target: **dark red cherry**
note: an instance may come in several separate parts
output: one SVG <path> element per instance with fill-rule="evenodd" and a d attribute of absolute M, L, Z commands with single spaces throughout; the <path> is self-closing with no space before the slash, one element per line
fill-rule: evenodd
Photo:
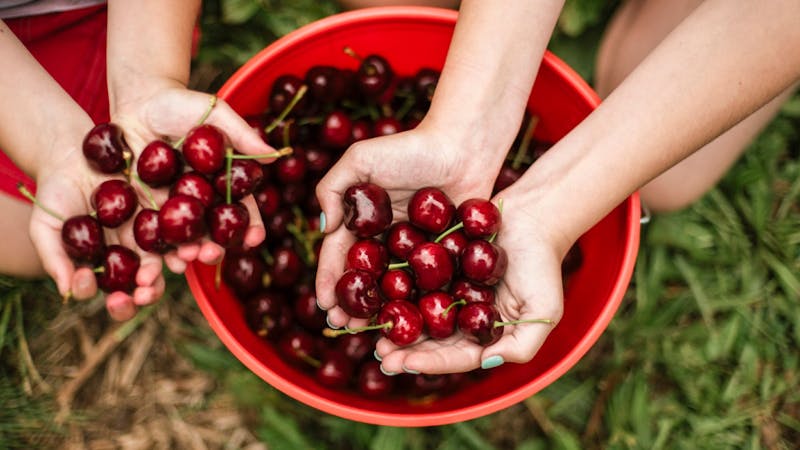
<path fill-rule="evenodd" d="M 423 329 L 423 318 L 418 308 L 412 303 L 408 301 L 400 299 L 394 299 L 386 303 L 380 310 L 377 317 L 377 325 L 390 324 L 381 329 L 382 334 L 396 345 L 401 346 L 412 344 L 421 336 Z"/>
<path fill-rule="evenodd" d="M 460 265 L 463 275 L 470 280 L 482 284 L 489 286 L 496 284 L 502 277 L 507 267 L 508 262 L 507 255 L 504 249 L 494 244 L 482 239 L 476 239 L 468 243 L 461 256 Z"/>
<path fill-rule="evenodd" d="M 320 141 L 323 146 L 334 149 L 343 149 L 348 147 L 351 143 L 352 121 L 346 112 L 342 110 L 333 110 L 324 117 L 320 130 Z"/>
<path fill-rule="evenodd" d="M 180 195 L 185 195 L 198 199 L 204 207 L 210 207 L 214 200 L 214 189 L 208 179 L 204 176 L 197 172 L 188 172 L 181 175 L 172 186 L 169 193 L 170 198 Z"/>
<path fill-rule="evenodd" d="M 357 388 L 360 393 L 368 397 L 380 397 L 388 395 L 394 390 L 396 380 L 392 377 L 384 374 L 380 369 L 380 362 L 372 360 L 364 362 L 360 365 L 357 382 Z"/>
<path fill-rule="evenodd" d="M 269 107 L 271 112 L 278 114 L 284 111 L 298 94 L 305 81 L 295 75 L 285 74 L 280 76 L 274 81 L 269 94 Z M 308 96 L 303 96 L 298 101 L 290 112 L 290 114 L 295 115 L 302 112 L 307 108 L 309 101 Z"/>
<path fill-rule="evenodd" d="M 375 236 L 385 231 L 391 224 L 393 217 L 390 197 L 385 189 L 373 183 L 364 182 L 353 185 L 347 188 L 343 195 L 344 211 L 344 219 L 346 228 L 351 231 L 358 237 L 363 238 Z"/>
<path fill-rule="evenodd" d="M 295 218 L 293 213 L 287 209 L 280 209 L 272 215 L 265 218 L 265 225 L 270 241 L 274 242 L 283 238 L 289 236 L 288 227 L 289 224 L 293 223 Z"/>
<path fill-rule="evenodd" d="M 386 271 L 389 261 L 389 256 L 385 246 L 382 242 L 374 238 L 369 238 L 356 241 L 348 250 L 345 263 L 345 269 L 357 269 L 366 271 L 372 273 L 377 279 Z"/>
<path fill-rule="evenodd" d="M 105 247 L 103 230 L 97 219 L 89 215 L 79 215 L 68 218 L 63 224 L 61 234 L 63 244 L 66 252 L 75 261 L 80 263 L 93 264 L 99 261 L 103 254 Z"/>
<path fill-rule="evenodd" d="M 459 330 L 469 339 L 483 346 L 487 346 L 499 340 L 503 333 L 503 328 L 495 325 L 501 319 L 498 310 L 493 304 L 481 302 L 467 304 L 461 307 L 458 313 L 457 322 Z"/>
<path fill-rule="evenodd" d="M 347 81 L 341 70 L 333 66 L 321 65 L 315 65 L 308 69 L 305 76 L 305 81 L 313 98 L 318 101 L 324 103 L 335 103 L 342 99 L 346 93 L 346 85 Z"/>
<path fill-rule="evenodd" d="M 393 81 L 393 71 L 388 61 L 382 56 L 375 54 L 370 54 L 363 59 L 357 71 L 357 85 L 360 92 L 365 96 L 369 98 L 377 98 L 387 90 Z"/>
<path fill-rule="evenodd" d="M 282 203 L 288 205 L 295 205 L 302 204 L 306 202 L 310 192 L 309 185 L 303 181 L 298 183 L 291 183 L 282 185 L 280 190 Z"/>
<path fill-rule="evenodd" d="M 297 142 L 300 130 L 295 119 L 291 118 L 282 120 L 271 114 L 268 117 L 268 121 L 264 131 L 267 133 L 267 142 L 268 144 L 277 148 L 290 146 L 292 143 Z"/>
<path fill-rule="evenodd" d="M 496 299 L 495 287 L 490 286 L 486 286 L 464 279 L 457 279 L 452 284 L 450 290 L 452 297 L 456 300 L 463 300 L 467 303 L 483 302 L 486 303 L 494 303 Z"/>
<path fill-rule="evenodd" d="M 319 362 L 319 367 L 316 368 L 314 375 L 315 380 L 322 385 L 331 388 L 341 388 L 347 385 L 351 379 L 354 372 L 354 363 L 348 356 L 341 351 L 337 350 L 327 350 L 323 355 Z"/>
<path fill-rule="evenodd" d="M 403 126 L 401 122 L 397 119 L 393 117 L 382 117 L 375 121 L 373 125 L 373 132 L 375 137 L 386 136 L 396 134 L 403 131 Z"/>
<path fill-rule="evenodd" d="M 149 186 L 154 187 L 161 187 L 172 183 L 179 175 L 183 169 L 183 164 L 179 152 L 166 142 L 162 140 L 156 140 L 147 144 L 138 158 L 137 163 L 137 172 L 140 179 Z"/>
<path fill-rule="evenodd" d="M 406 260 L 409 254 L 414 247 L 427 242 L 427 237 L 425 233 L 407 221 L 401 221 L 393 224 L 389 228 L 385 237 L 386 246 L 391 256 L 402 260 Z"/>
<path fill-rule="evenodd" d="M 318 363 L 317 356 L 317 348 L 313 336 L 306 331 L 299 329 L 289 330 L 281 336 L 278 342 L 278 348 L 284 359 L 293 364 L 301 366 L 313 365 Z"/>
<path fill-rule="evenodd" d="M 273 262 L 269 269 L 271 284 L 278 287 L 289 287 L 294 285 L 299 281 L 304 269 L 304 265 L 296 250 L 292 247 L 288 246 L 284 246 L 278 248 L 272 252 Z"/>
<path fill-rule="evenodd" d="M 308 171 L 316 175 L 321 175 L 327 172 L 333 164 L 334 158 L 330 151 L 315 147 L 309 147 L 303 152 L 305 156 L 306 167 Z"/>
<path fill-rule="evenodd" d="M 116 228 L 132 217 L 138 206 L 138 200 L 136 192 L 130 184 L 123 180 L 113 179 L 102 182 L 94 191 L 92 195 L 92 205 L 96 212 L 97 218 L 101 225 L 110 228 Z"/>
<path fill-rule="evenodd" d="M 182 146 L 182 152 L 187 164 L 195 170 L 203 174 L 210 175 L 216 173 L 224 167 L 226 149 L 225 146 L 225 137 L 222 131 L 213 125 L 209 124 L 202 124 L 191 129 L 187 134 Z"/>
<path fill-rule="evenodd" d="M 285 320 L 288 312 L 284 311 L 288 308 L 285 297 L 276 292 L 260 290 L 253 295 L 247 298 L 244 304 L 244 313 L 247 324 L 258 336 L 272 340 L 276 340 L 282 333 L 290 327 L 290 323 Z"/>
<path fill-rule="evenodd" d="M 368 318 L 372 316 L 380 310 L 382 302 L 375 277 L 371 273 L 360 270 L 352 270 L 344 273 L 337 282 L 335 287 L 335 291 L 339 306 L 351 317 L 364 318 Z"/>
<path fill-rule="evenodd" d="M 140 266 L 140 258 L 135 252 L 128 248 L 120 245 L 110 245 L 106 249 L 102 258 L 102 270 L 96 275 L 98 287 L 105 292 L 113 292 L 120 291 L 128 293 L 132 293 L 136 286 L 136 274 Z"/>
<path fill-rule="evenodd" d="M 238 202 L 229 204 L 220 204 L 213 206 L 207 210 L 207 221 L 209 234 L 212 240 L 225 248 L 238 247 L 242 245 L 247 230 L 250 224 L 250 219 L 249 214 L 245 206 Z"/>
<path fill-rule="evenodd" d="M 501 214 L 497 206 L 488 200 L 477 198 L 472 198 L 461 203 L 457 209 L 457 219 L 463 223 L 463 230 L 467 237 L 472 239 L 483 238 L 488 238 L 499 231 L 501 224 Z"/>
<path fill-rule="evenodd" d="M 413 276 L 405 270 L 401 269 L 391 269 L 386 271 L 380 279 L 380 290 L 384 297 L 388 299 L 398 299 L 411 300 L 414 296 L 415 292 L 415 288 Z"/>
<path fill-rule="evenodd" d="M 312 331 L 318 331 L 323 329 L 326 324 L 326 313 L 317 306 L 317 298 L 313 289 L 307 289 L 297 295 L 294 301 L 294 317 L 301 325 Z"/>
<path fill-rule="evenodd" d="M 421 229 L 428 232 L 437 234 L 443 232 L 448 226 L 452 220 L 456 211 L 456 207 L 447 195 L 439 189 L 434 187 L 424 187 L 415 192 L 408 204 L 408 213 L 409 221 L 416 226 Z"/>
<path fill-rule="evenodd" d="M 300 183 L 305 179 L 308 168 L 304 150 L 298 148 L 290 155 L 278 159 L 274 164 L 274 172 L 277 179 L 283 184 Z"/>
<path fill-rule="evenodd" d="M 376 332 L 372 331 L 359 332 L 361 333 L 344 334 L 336 339 L 335 347 L 346 354 L 352 361 L 357 362 L 372 354 L 376 338 Z"/>
<path fill-rule="evenodd" d="M 462 230 L 456 230 L 451 232 L 439 240 L 439 243 L 448 250 L 453 257 L 455 261 L 459 261 L 460 257 L 469 241 L 465 234 Z"/>
<path fill-rule="evenodd" d="M 433 96 L 440 74 L 437 70 L 429 68 L 422 68 L 414 75 L 414 90 L 418 100 L 426 104 L 430 102 Z"/>
<path fill-rule="evenodd" d="M 138 246 L 145 251 L 155 253 L 162 254 L 169 250 L 170 246 L 165 243 L 161 235 L 158 219 L 159 211 L 145 208 L 139 211 L 136 215 L 134 220 L 133 229 L 134 238 Z"/>
<path fill-rule="evenodd" d="M 159 211 L 159 227 L 161 231 L 162 237 L 167 244 L 173 245 L 177 245 L 195 241 L 204 235 L 206 231 L 205 213 L 205 209 L 201 201 L 196 198 L 185 195 L 177 195 L 168 199 L 162 206 Z"/>
<path fill-rule="evenodd" d="M 263 183 L 262 186 L 256 189 L 253 194 L 263 219 L 269 217 L 275 214 L 279 209 L 281 205 L 281 195 L 277 186 L 271 183 Z"/>
<path fill-rule="evenodd" d="M 231 163 L 230 182 L 231 201 L 237 201 L 250 194 L 262 183 L 264 176 L 262 165 L 254 160 L 246 159 L 236 159 Z M 227 194 L 227 189 L 228 177 L 226 169 L 223 169 L 215 175 L 213 183 L 215 191 L 221 196 L 225 197 Z"/>
<path fill-rule="evenodd" d="M 255 251 L 229 251 L 225 253 L 222 264 L 222 278 L 230 288 L 240 296 L 246 296 L 258 290 L 264 286 L 264 277 L 267 267 L 262 256 Z"/>
<path fill-rule="evenodd" d="M 495 193 L 503 190 L 518 180 L 523 174 L 524 170 L 520 168 L 514 168 L 510 162 L 505 162 L 502 167 L 500 172 L 497 177 L 492 191 Z"/>
<path fill-rule="evenodd" d="M 409 255 L 408 260 L 409 266 L 414 274 L 416 286 L 423 291 L 428 291 L 441 289 L 451 281 L 454 273 L 454 269 L 453 260 L 449 253 L 444 247 L 437 243 L 429 242 L 418 246 L 413 249 Z"/>
<path fill-rule="evenodd" d="M 442 339 L 448 337 L 454 333 L 458 311 L 455 307 L 448 309 L 454 302 L 453 297 L 446 293 L 441 291 L 435 291 L 426 294 L 421 297 L 418 304 L 424 323 L 427 333 L 431 338 L 438 339 Z"/>
<path fill-rule="evenodd" d="M 374 134 L 371 123 L 365 120 L 356 120 L 352 122 L 351 137 L 350 142 L 356 142 L 374 137 Z"/>
<path fill-rule="evenodd" d="M 84 138 L 82 145 L 82 151 L 90 166 L 97 171 L 108 174 L 122 172 L 126 167 L 126 159 L 130 158 L 130 150 L 124 138 L 122 129 L 117 125 L 113 123 L 100 123 L 91 129 Z"/>

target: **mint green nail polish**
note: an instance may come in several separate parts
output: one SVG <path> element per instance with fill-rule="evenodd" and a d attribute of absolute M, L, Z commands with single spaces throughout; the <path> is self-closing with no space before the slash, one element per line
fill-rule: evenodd
<path fill-rule="evenodd" d="M 373 355 L 376 360 L 380 362 L 382 361 L 382 359 L 380 355 L 378 354 L 377 350 L 374 350 Z"/>
<path fill-rule="evenodd" d="M 382 373 L 387 376 L 394 376 L 398 374 L 394 372 L 392 372 L 387 371 L 383 368 L 382 364 L 379 368 Z"/>
<path fill-rule="evenodd" d="M 326 217 L 324 212 L 321 212 L 319 217 L 320 221 L 319 228 L 320 226 L 320 232 L 324 232 L 326 227 Z"/>
<path fill-rule="evenodd" d="M 504 360 L 502 356 L 498 355 L 494 355 L 482 361 L 481 366 L 482 369 L 490 369 L 495 368 L 503 364 Z"/>
<path fill-rule="evenodd" d="M 409 374 L 417 375 L 420 374 L 420 371 L 415 370 L 407 368 L 403 365 L 402 367 L 404 372 L 408 373 Z"/>

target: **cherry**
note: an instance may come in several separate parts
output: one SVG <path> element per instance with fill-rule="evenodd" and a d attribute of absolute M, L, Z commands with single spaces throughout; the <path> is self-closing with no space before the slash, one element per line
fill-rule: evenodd
<path fill-rule="evenodd" d="M 247 299 L 244 304 L 245 318 L 249 327 L 259 336 L 265 338 L 274 340 L 278 338 L 285 330 L 289 329 L 290 323 L 287 319 L 289 317 L 286 311 L 287 307 L 285 298 L 277 292 L 267 291 L 260 290 L 255 294 Z"/>
<path fill-rule="evenodd" d="M 363 362 L 359 369 L 357 384 L 358 391 L 368 397 L 377 397 L 386 396 L 394 390 L 395 384 L 394 378 L 386 375 L 380 370 L 380 362 L 372 360 Z"/>
<path fill-rule="evenodd" d="M 565 256 L 562 261 L 562 276 L 565 277 L 572 274 L 578 270 L 583 263 L 583 253 L 579 245 L 575 242 L 570 248 Z"/>
<path fill-rule="evenodd" d="M 353 361 L 342 351 L 333 349 L 325 352 L 315 371 L 315 380 L 325 387 L 337 388 L 346 386 L 349 382 L 355 369 Z"/>
<path fill-rule="evenodd" d="M 204 207 L 210 207 L 214 200 L 214 188 L 206 177 L 197 172 L 188 172 L 181 175 L 172 186 L 169 193 L 170 198 L 180 195 L 185 195 L 198 199 Z"/>
<path fill-rule="evenodd" d="M 165 243 L 161 235 L 158 219 L 158 210 L 144 208 L 140 210 L 136 215 L 134 220 L 133 229 L 134 238 L 138 246 L 145 251 L 155 253 L 162 254 L 169 250 L 170 246 Z"/>
<path fill-rule="evenodd" d="M 324 117 L 320 130 L 320 141 L 323 146 L 335 149 L 343 149 L 351 144 L 352 121 L 345 111 L 341 110 L 335 110 L 330 112 Z"/>
<path fill-rule="evenodd" d="M 310 330 L 322 330 L 326 323 L 326 313 L 317 306 L 317 298 L 312 288 L 307 288 L 298 294 L 294 302 L 293 308 L 294 312 L 294 316 L 300 324 Z"/>
<path fill-rule="evenodd" d="M 277 178 L 281 183 L 288 184 L 302 182 L 305 178 L 308 168 L 305 153 L 302 149 L 296 148 L 292 154 L 279 159 L 274 164 L 274 172 Z"/>
<path fill-rule="evenodd" d="M 356 73 L 356 80 L 359 91 L 366 97 L 375 99 L 385 92 L 390 86 L 393 79 L 393 72 L 391 67 L 387 60 L 381 56 L 376 54 L 370 54 L 362 59 L 360 64 Z"/>
<path fill-rule="evenodd" d="M 461 229 L 450 232 L 438 241 L 442 246 L 446 248 L 453 257 L 455 261 L 459 261 L 460 258 L 469 240 L 464 232 Z"/>
<path fill-rule="evenodd" d="M 451 284 L 450 291 L 453 298 L 459 300 L 463 300 L 467 303 L 481 302 L 490 303 L 495 303 L 496 295 L 494 287 L 486 286 L 463 279 L 457 279 Z"/>
<path fill-rule="evenodd" d="M 367 182 L 363 182 L 348 187 L 343 196 L 345 225 L 347 229 L 352 231 L 357 237 L 362 238 L 375 236 L 385 231 L 391 224 L 393 217 L 390 198 L 386 190 L 375 184 Z"/>
<path fill-rule="evenodd" d="M 171 184 L 179 175 L 183 169 L 183 164 L 179 152 L 174 149 L 170 144 L 162 140 L 154 140 L 146 145 L 139 157 L 137 161 L 137 172 L 140 179 L 149 186 L 154 187 L 159 187 Z"/>
<path fill-rule="evenodd" d="M 516 168 L 514 168 L 510 162 L 504 162 L 495 182 L 493 189 L 494 193 L 501 191 L 514 183 L 523 175 L 523 170 Z"/>
<path fill-rule="evenodd" d="M 375 137 L 386 136 L 396 134 L 403 131 L 403 124 L 397 119 L 393 117 L 383 117 L 375 121 L 373 125 L 373 132 Z"/>
<path fill-rule="evenodd" d="M 437 188 L 433 187 L 424 187 L 415 192 L 408 204 L 408 213 L 409 221 L 416 226 L 425 231 L 438 234 L 444 231 L 450 223 L 456 211 L 455 206 L 446 194 Z"/>
<path fill-rule="evenodd" d="M 424 324 L 422 315 L 417 307 L 412 303 L 408 301 L 400 299 L 394 299 L 386 303 L 381 309 L 377 317 L 377 326 L 383 326 L 380 332 L 396 345 L 401 346 L 412 344 L 421 336 Z"/>
<path fill-rule="evenodd" d="M 488 238 L 499 231 L 501 224 L 501 213 L 497 206 L 496 206 L 488 200 L 476 198 L 472 198 L 461 203 L 457 209 L 457 218 L 463 225 L 463 230 L 467 237 L 472 239 L 481 238 Z"/>
<path fill-rule="evenodd" d="M 315 147 L 311 147 L 304 150 L 304 152 L 307 171 L 316 175 L 321 175 L 327 172 L 333 164 L 334 158 L 330 151 Z M 294 151 L 298 151 L 296 147 Z"/>
<path fill-rule="evenodd" d="M 110 228 L 116 228 L 133 216 L 138 205 L 138 201 L 136 192 L 130 184 L 124 180 L 112 179 L 103 182 L 95 189 L 92 195 L 91 202 L 96 211 L 97 218 L 101 225 Z"/>
<path fill-rule="evenodd" d="M 209 124 L 202 124 L 191 129 L 187 134 L 183 143 L 182 148 L 183 156 L 190 167 L 203 174 L 210 175 L 215 173 L 223 168 L 225 160 L 225 137 L 222 131 L 213 125 Z"/>
<path fill-rule="evenodd" d="M 236 159 L 231 162 L 230 178 L 230 192 L 232 201 L 237 201 L 250 194 L 262 183 L 264 176 L 262 165 L 254 160 L 248 159 Z M 214 176 L 213 181 L 215 192 L 222 196 L 227 196 L 228 176 L 227 170 L 223 169 Z"/>
<path fill-rule="evenodd" d="M 113 123 L 100 123 L 93 127 L 85 136 L 82 145 L 82 151 L 90 166 L 94 169 L 103 173 L 109 174 L 121 172 L 126 168 L 127 162 L 130 158 L 131 152 L 124 138 L 122 129 L 117 125 Z"/>
<path fill-rule="evenodd" d="M 270 236 L 270 240 L 275 241 L 279 240 L 290 235 L 286 227 L 294 221 L 294 215 L 289 209 L 280 209 L 271 216 L 267 217 L 265 225 L 268 231 L 268 235 Z"/>
<path fill-rule="evenodd" d="M 271 284 L 278 287 L 288 287 L 297 283 L 301 276 L 304 268 L 302 260 L 295 249 L 289 246 L 282 246 L 272 252 L 272 256 L 273 262 L 269 270 L 270 280 Z"/>
<path fill-rule="evenodd" d="M 240 203 L 233 203 L 229 204 L 219 204 L 212 207 L 207 210 L 207 219 L 208 229 L 211 239 L 225 248 L 238 247 L 242 245 L 246 231 L 250 224 L 250 219 L 249 214 L 245 206 Z"/>
<path fill-rule="evenodd" d="M 275 147 L 286 147 L 297 140 L 299 133 L 299 128 L 295 119 L 282 119 L 269 114 L 267 125 L 264 131 L 267 135 L 267 143 Z"/>
<path fill-rule="evenodd" d="M 457 311 L 448 308 L 453 304 L 453 297 L 445 292 L 436 291 L 425 294 L 421 297 L 418 304 L 428 334 L 431 338 L 438 339 L 442 339 L 448 337 L 454 333 L 457 315 Z"/>
<path fill-rule="evenodd" d="M 402 260 L 406 260 L 409 254 L 413 248 L 428 241 L 425 233 L 407 221 L 401 221 L 393 224 L 389 228 L 385 237 L 386 246 L 391 256 L 395 257 Z"/>
<path fill-rule="evenodd" d="M 374 134 L 371 123 L 365 120 L 356 120 L 352 122 L 351 133 L 351 137 L 350 142 L 356 142 L 374 137 Z"/>
<path fill-rule="evenodd" d="M 439 71 L 429 68 L 421 68 L 416 73 L 413 80 L 415 93 L 419 101 L 421 101 L 427 104 L 431 101 L 440 75 Z"/>
<path fill-rule="evenodd" d="M 306 331 L 299 329 L 292 329 L 283 334 L 279 339 L 278 344 L 278 349 L 288 362 L 301 366 L 310 365 L 314 366 L 318 364 L 318 360 L 316 359 L 317 351 L 314 338 Z"/>
<path fill-rule="evenodd" d="M 206 230 L 204 217 L 205 209 L 201 201 L 196 198 L 185 195 L 177 195 L 168 199 L 162 206 L 159 211 L 159 227 L 165 243 L 172 245 L 176 245 L 194 241 L 202 237 Z"/>
<path fill-rule="evenodd" d="M 266 271 L 266 264 L 262 256 L 252 250 L 248 251 L 235 251 L 227 250 L 223 259 L 221 270 L 222 277 L 228 286 L 240 296 L 246 296 L 256 291 L 264 286 L 264 275 Z"/>
<path fill-rule="evenodd" d="M 305 81 L 308 86 L 313 98 L 323 103 L 334 103 L 344 98 L 346 93 L 347 83 L 345 76 L 340 69 L 332 66 L 322 65 L 315 65 L 308 69 L 305 76 Z"/>
<path fill-rule="evenodd" d="M 253 194 L 257 205 L 263 218 L 269 217 L 275 214 L 281 206 L 281 196 L 277 186 L 271 183 L 263 183 L 260 187 L 255 190 Z"/>
<path fill-rule="evenodd" d="M 377 278 L 383 274 L 388 266 L 389 260 L 388 252 L 384 244 L 380 241 L 374 238 L 369 238 L 356 241 L 347 251 L 345 269 L 357 269 L 369 272 Z"/>
<path fill-rule="evenodd" d="M 414 297 L 415 291 L 413 276 L 405 270 L 401 269 L 391 269 L 386 271 L 380 279 L 380 290 L 384 297 L 390 299 L 399 299 L 410 300 Z"/>
<path fill-rule="evenodd" d="M 375 341 L 375 332 L 366 331 L 361 333 L 345 334 L 337 338 L 336 341 L 335 347 L 345 353 L 352 361 L 356 362 L 360 361 L 373 352 Z"/>
<path fill-rule="evenodd" d="M 133 292 L 136 286 L 136 274 L 140 266 L 140 258 L 134 251 L 126 247 L 119 245 L 110 245 L 106 249 L 102 258 L 102 267 L 97 274 L 97 279 L 98 287 L 105 292 L 110 292 L 121 291 L 129 293 Z"/>
<path fill-rule="evenodd" d="M 271 111 L 277 113 L 286 110 L 295 97 L 299 97 L 292 111 L 299 112 L 304 111 L 307 107 L 309 102 L 308 97 L 302 96 L 297 96 L 305 81 L 294 75 L 286 74 L 278 77 L 273 83 L 269 96 L 269 107 Z"/>
<path fill-rule="evenodd" d="M 344 273 L 337 282 L 335 287 L 335 291 L 339 306 L 351 317 L 362 318 L 369 318 L 380 310 L 382 302 L 379 293 L 375 277 L 371 273 L 361 270 L 351 270 Z"/>
<path fill-rule="evenodd" d="M 442 245 L 432 242 L 428 242 L 414 248 L 410 253 L 408 259 L 408 263 L 415 277 L 415 283 L 417 287 L 425 291 L 436 290 L 442 288 L 450 282 L 454 273 L 454 269 L 453 260 L 448 251 Z"/>
<path fill-rule="evenodd" d="M 462 273 L 467 278 L 478 283 L 486 285 L 494 285 L 499 281 L 505 272 L 508 262 L 507 255 L 504 249 L 488 241 L 481 239 L 477 239 L 469 242 L 463 252 L 460 260 Z"/>
<path fill-rule="evenodd" d="M 289 205 L 300 204 L 306 201 L 309 196 L 309 188 L 308 184 L 300 182 L 301 183 L 292 183 L 283 185 L 281 191 L 280 190 L 282 203 Z"/>
<path fill-rule="evenodd" d="M 458 312 L 457 320 L 458 328 L 467 338 L 483 346 L 487 346 L 496 342 L 502 337 L 503 329 L 494 325 L 500 320 L 500 315 L 494 304 L 483 302 L 475 302 L 464 305 Z"/>
<path fill-rule="evenodd" d="M 62 241 L 66 252 L 72 259 L 78 262 L 92 264 L 98 262 L 103 255 L 105 248 L 103 229 L 97 219 L 89 215 L 77 215 L 69 218 L 63 223 L 61 233 Z"/>

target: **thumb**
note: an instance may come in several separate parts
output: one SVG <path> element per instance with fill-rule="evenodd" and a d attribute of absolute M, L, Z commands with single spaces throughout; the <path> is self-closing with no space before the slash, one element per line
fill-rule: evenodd
<path fill-rule="evenodd" d="M 523 316 L 511 324 L 503 326 L 509 328 L 497 342 L 485 348 L 481 355 L 481 366 L 485 368 L 493 367 L 504 362 L 525 363 L 530 361 L 539 350 L 547 337 L 561 317 L 533 317 Z"/>
<path fill-rule="evenodd" d="M 61 242 L 60 224 L 58 220 L 34 208 L 29 229 L 31 239 L 44 267 L 45 271 L 52 277 L 56 284 L 59 292 L 62 296 L 71 295 L 71 286 L 75 269 L 73 262 L 66 253 Z"/>

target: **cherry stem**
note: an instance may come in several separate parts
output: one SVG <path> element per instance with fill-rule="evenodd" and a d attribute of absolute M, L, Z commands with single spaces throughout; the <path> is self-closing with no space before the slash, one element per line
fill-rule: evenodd
<path fill-rule="evenodd" d="M 442 310 L 441 316 L 445 318 L 447 317 L 451 309 L 452 309 L 458 306 L 464 305 L 467 303 L 465 299 L 461 299 L 452 303 L 443 311 Z"/>
<path fill-rule="evenodd" d="M 268 134 L 283 121 L 286 117 L 306 93 L 308 89 L 304 83 L 298 90 L 289 103 L 279 115 L 265 128 L 265 132 Z"/>
<path fill-rule="evenodd" d="M 498 209 L 502 216 L 503 208 L 503 199 L 501 198 L 499 199 L 498 200 Z M 493 243 L 497 236 L 497 232 L 495 232 L 489 237 L 488 241 L 489 243 Z"/>
<path fill-rule="evenodd" d="M 18 191 L 27 199 L 35 205 L 53 217 L 63 222 L 66 220 L 59 214 L 40 203 L 30 191 L 20 182 L 17 186 Z"/>
<path fill-rule="evenodd" d="M 389 329 L 393 327 L 393 321 L 389 321 L 381 324 L 372 325 L 354 328 L 344 328 L 340 329 L 326 328 L 323 331 L 323 335 L 326 337 L 337 337 L 346 334 L 356 334 L 361 332 L 368 331 L 383 329 Z"/>
<path fill-rule="evenodd" d="M 398 120 L 402 120 L 411 110 L 415 104 L 416 100 L 413 96 L 406 96 L 406 97 L 402 105 L 398 109 L 395 114 L 395 118 Z"/>
<path fill-rule="evenodd" d="M 410 264 L 406 261 L 402 262 L 393 263 L 388 265 L 387 270 L 398 269 L 409 267 Z"/>
<path fill-rule="evenodd" d="M 233 151 L 230 147 L 226 151 L 226 171 L 225 175 L 226 181 L 226 203 L 231 205 L 232 201 L 232 197 L 231 176 L 233 157 Z"/>
<path fill-rule="evenodd" d="M 321 362 L 318 360 L 312 357 L 304 352 L 298 352 L 297 355 L 300 359 L 315 368 L 319 368 L 321 366 Z"/>
<path fill-rule="evenodd" d="M 154 210 L 158 210 L 159 208 L 151 191 L 147 185 L 141 179 L 138 174 L 139 173 L 134 173 L 133 176 L 134 180 L 139 184 L 146 197 Z"/>
<path fill-rule="evenodd" d="M 103 273 L 105 272 L 105 268 L 102 266 L 98 266 L 100 267 L 96 267 L 93 269 L 93 273 Z"/>
<path fill-rule="evenodd" d="M 214 282 L 215 290 L 219 291 L 222 281 L 222 261 L 218 262 L 215 267 Z"/>
<path fill-rule="evenodd" d="M 533 135 L 539 121 L 539 116 L 532 116 L 529 121 L 521 142 L 516 152 L 511 164 L 511 167 L 515 170 L 519 169 L 522 163 L 523 158 L 528 152 Z"/>
<path fill-rule="evenodd" d="M 230 159 L 256 159 L 275 158 L 290 155 L 293 153 L 293 148 L 288 146 L 272 152 L 264 154 L 251 155 L 239 154 L 234 154 L 230 148 L 230 152 L 227 157 Z"/>
<path fill-rule="evenodd" d="M 516 320 L 503 322 L 499 321 L 495 321 L 493 326 L 498 327 L 510 325 L 514 325 L 530 323 L 536 323 L 549 324 L 554 327 L 555 323 L 556 322 L 551 319 L 519 319 L 521 320 Z"/>
<path fill-rule="evenodd" d="M 365 60 L 349 46 L 345 46 L 342 51 L 349 56 L 350 56 L 360 61 L 361 61 Z"/>
<path fill-rule="evenodd" d="M 446 230 L 441 234 L 434 239 L 433 243 L 438 243 L 448 235 L 464 227 L 464 226 L 463 222 L 458 222 L 457 224 Z"/>
<path fill-rule="evenodd" d="M 197 123 L 198 126 L 203 124 L 207 119 L 217 103 L 218 99 L 216 95 L 212 95 L 209 99 L 209 103 L 207 108 Z M 173 146 L 173 148 L 177 149 L 181 147 L 186 138 L 186 135 L 183 135 Z"/>

